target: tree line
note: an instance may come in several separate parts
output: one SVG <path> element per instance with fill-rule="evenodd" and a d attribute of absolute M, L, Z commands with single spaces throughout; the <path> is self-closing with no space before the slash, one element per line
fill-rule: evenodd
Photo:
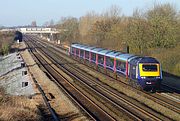
<path fill-rule="evenodd" d="M 126 16 L 121 13 L 121 9 L 115 5 L 112 6 L 104 12 L 100 14 L 94 12 L 90 12 L 83 16 L 79 18 L 71 17 L 66 17 L 62 18 L 54 27 L 65 30 L 57 37 L 62 41 L 67 41 L 70 43 L 76 42 L 112 49 L 123 51 L 127 46 L 130 48 L 130 53 L 138 54 L 143 55 L 147 53 L 147 49 L 156 48 L 172 48 L 179 44 L 180 40 L 180 11 L 177 11 L 173 5 L 168 3 L 164 4 L 155 4 L 149 9 L 145 10 L 135 9 L 132 16 Z"/>

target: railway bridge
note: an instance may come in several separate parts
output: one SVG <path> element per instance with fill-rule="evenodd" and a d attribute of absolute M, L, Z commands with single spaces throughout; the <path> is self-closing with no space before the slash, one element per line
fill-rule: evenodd
<path fill-rule="evenodd" d="M 47 28 L 43 27 L 25 27 L 23 28 L 18 28 L 17 30 L 23 33 L 24 34 L 37 34 L 41 36 L 41 37 L 45 36 L 43 37 L 47 38 L 48 41 L 53 40 L 56 38 L 57 34 L 58 34 L 63 30 L 57 30 L 56 28 L 52 28 L 48 27 L 49 28 L 45 27 Z"/>
<path fill-rule="evenodd" d="M 48 34 L 53 34 L 60 33 L 60 31 L 59 31 L 55 28 L 51 28 L 37 27 L 29 27 L 25 28 L 19 28 L 18 30 L 25 34 L 45 34 L 43 33 Z"/>

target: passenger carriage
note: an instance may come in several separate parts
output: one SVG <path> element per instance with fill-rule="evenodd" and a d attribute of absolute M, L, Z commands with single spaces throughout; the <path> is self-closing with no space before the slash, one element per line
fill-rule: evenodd
<path fill-rule="evenodd" d="M 129 83 L 134 86 L 139 87 L 143 89 L 158 89 L 160 85 L 162 79 L 162 75 L 161 71 L 160 64 L 155 58 L 149 57 L 142 57 L 130 54 L 120 52 L 111 50 L 106 50 L 108 49 L 94 47 L 80 44 L 72 44 L 70 48 L 70 55 L 81 60 L 86 61 L 91 64 L 92 64 L 93 62 L 96 67 L 96 69 L 103 68 L 106 73 L 107 69 L 108 71 L 112 71 L 116 76 L 118 75 L 125 76 Z"/>

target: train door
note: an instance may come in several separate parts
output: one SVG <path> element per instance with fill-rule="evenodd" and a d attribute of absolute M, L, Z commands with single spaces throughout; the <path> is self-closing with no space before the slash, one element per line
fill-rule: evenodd
<path fill-rule="evenodd" d="M 130 78 L 132 79 L 136 79 L 136 66 L 134 65 L 130 65 Z"/>

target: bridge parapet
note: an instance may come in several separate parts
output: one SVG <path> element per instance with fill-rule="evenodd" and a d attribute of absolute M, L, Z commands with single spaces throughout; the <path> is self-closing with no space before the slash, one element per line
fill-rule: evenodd
<path fill-rule="evenodd" d="M 45 28 L 41 27 L 43 28 L 37 27 L 28 28 L 30 27 L 26 28 L 19 28 L 18 30 L 23 33 L 37 34 L 39 34 L 43 33 L 41 34 L 46 33 L 53 34 L 60 33 L 57 29 L 53 28 Z"/>

